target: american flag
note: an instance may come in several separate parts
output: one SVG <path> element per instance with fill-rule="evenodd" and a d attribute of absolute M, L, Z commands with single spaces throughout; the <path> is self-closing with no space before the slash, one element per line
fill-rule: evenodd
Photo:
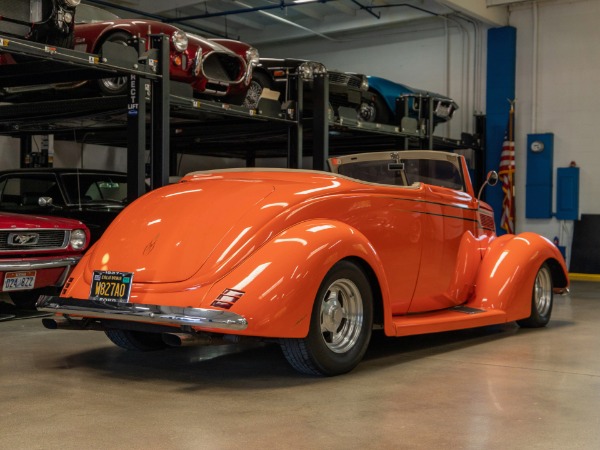
<path fill-rule="evenodd" d="M 503 212 L 502 210 L 501 226 L 507 233 L 514 234 L 515 230 L 515 196 L 514 187 L 515 165 L 515 153 L 514 142 L 508 132 L 504 140 L 501 153 L 499 170 L 498 174 L 501 182 L 504 196 L 502 204 Z"/>

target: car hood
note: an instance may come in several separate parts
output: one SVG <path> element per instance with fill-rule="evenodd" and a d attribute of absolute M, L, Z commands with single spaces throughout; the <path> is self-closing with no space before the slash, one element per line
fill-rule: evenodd
<path fill-rule="evenodd" d="M 80 221 L 62 218 L 31 215 L 27 215 L 15 213 L 0 212 L 0 229 L 4 230 L 17 229 L 67 229 L 84 228 L 84 225 Z"/>
<path fill-rule="evenodd" d="M 215 52 L 226 53 L 231 55 L 240 56 L 231 49 L 220 43 L 210 39 L 201 37 L 201 36 L 187 32 L 186 33 L 190 44 L 194 44 L 203 49 L 204 54 L 211 52 Z"/>
<path fill-rule="evenodd" d="M 201 270 L 194 282 L 203 285 L 223 276 L 272 236 L 288 226 L 292 219 L 294 206 L 313 196 L 312 191 L 332 187 L 331 174 L 304 181 L 293 175 L 283 179 L 257 172 L 219 173 L 205 172 L 186 177 L 182 182 L 155 190 L 138 199 L 125 209 L 109 227 L 91 252 L 87 269 L 89 275 L 91 270 L 107 270 L 133 272 L 136 283 L 174 283 L 188 280 Z"/>

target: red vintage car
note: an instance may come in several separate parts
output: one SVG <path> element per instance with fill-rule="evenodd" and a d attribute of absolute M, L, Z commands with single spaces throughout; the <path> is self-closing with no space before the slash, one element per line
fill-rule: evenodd
<path fill-rule="evenodd" d="M 125 46 L 132 42 L 133 37 L 144 39 L 146 47 L 150 45 L 148 35 L 153 34 L 164 34 L 169 37 L 170 46 L 169 67 L 171 80 L 191 85 L 195 96 L 222 99 L 230 103 L 242 104 L 251 81 L 253 70 L 259 59 L 258 51 L 246 43 L 228 39 L 208 39 L 182 30 L 172 25 L 157 21 L 141 19 L 122 19 L 107 11 L 82 3 L 76 8 L 74 34 L 68 42 L 74 42 L 74 50 L 95 54 L 102 54 L 103 43 L 110 42 Z M 64 93 L 72 89 L 86 86 L 105 95 L 125 95 L 128 89 L 127 76 L 118 76 L 98 80 L 11 87 L 0 88 L 0 94 L 11 101 L 21 99 L 25 93 L 43 92 Z M 0 53 L 0 64 L 14 64 L 16 56 L 9 53 Z"/>
<path fill-rule="evenodd" d="M 554 290 L 565 291 L 570 283 L 563 257 L 549 240 L 532 232 L 496 237 L 492 209 L 475 195 L 464 158 L 456 154 L 432 151 L 390 151 L 331 158 L 331 172 L 277 169 L 232 169 L 192 173 L 177 183 L 152 191 L 132 203 L 120 214 L 74 270 L 60 296 L 41 297 L 37 309 L 59 313 L 58 317 L 43 320 L 47 328 L 100 329 L 117 345 L 130 350 L 152 350 L 194 341 L 235 340 L 247 337 L 279 342 L 289 363 L 303 374 L 334 375 L 352 370 L 364 356 L 373 329 L 381 329 L 389 336 L 402 336 L 460 329 L 516 321 L 522 326 L 543 327 L 550 320 Z"/>
<path fill-rule="evenodd" d="M 8 294 L 16 306 L 33 309 L 40 294 L 58 294 L 72 269 L 78 262 L 89 243 L 90 235 L 86 226 L 78 220 L 0 212 L 0 292 Z"/>
<path fill-rule="evenodd" d="M 104 42 L 112 42 L 124 45 L 134 37 L 140 36 L 149 45 L 148 35 L 162 33 L 168 36 L 170 41 L 170 75 L 172 80 L 188 83 L 192 86 L 195 93 L 212 96 L 235 98 L 241 103 L 251 80 L 253 67 L 258 63 L 258 51 L 246 43 L 227 39 L 208 39 L 182 30 L 172 25 L 152 20 L 138 19 L 121 19 L 117 16 L 99 8 L 83 4 L 77 8 L 74 43 L 76 50 L 92 53 L 99 53 Z M 99 89 L 106 94 L 113 95 L 125 94 L 127 88 L 126 77 L 105 78 L 98 82 Z"/>

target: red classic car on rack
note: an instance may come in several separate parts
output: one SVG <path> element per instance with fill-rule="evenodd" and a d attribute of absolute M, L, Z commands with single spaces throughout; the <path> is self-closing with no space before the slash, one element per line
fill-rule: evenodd
<path fill-rule="evenodd" d="M 162 33 L 168 36 L 170 41 L 170 75 L 172 80 L 189 83 L 196 93 L 213 96 L 243 99 L 251 79 L 253 67 L 258 63 L 258 51 L 246 43 L 225 39 L 208 39 L 182 30 L 172 25 L 152 20 L 138 19 L 123 19 L 105 10 L 84 4 L 79 6 L 77 10 L 75 32 L 75 49 L 89 53 L 99 53 L 103 43 L 110 42 L 125 45 L 134 37 L 140 37 L 148 42 L 148 35 Z M 113 95 L 125 94 L 127 88 L 126 77 L 103 78 L 98 83 L 99 89 L 106 94 Z"/>
<path fill-rule="evenodd" d="M 47 328 L 102 329 L 116 345 L 132 350 L 153 350 L 196 340 L 258 338 L 279 342 L 288 361 L 297 370 L 306 374 L 337 375 L 353 369 L 364 356 L 373 328 L 381 329 L 389 336 L 402 336 L 460 329 L 516 321 L 522 326 L 542 327 L 550 320 L 554 289 L 565 290 L 569 283 L 565 262 L 557 248 L 545 238 L 531 232 L 496 237 L 492 208 L 476 197 L 463 156 L 437 151 L 390 151 L 331 158 L 331 172 L 282 169 L 233 169 L 191 173 L 177 183 L 154 190 L 132 203 L 118 216 L 69 277 L 60 296 L 41 297 L 37 309 L 59 313 L 58 317 L 43 319 Z"/>
<path fill-rule="evenodd" d="M 81 222 L 70 219 L 37 216 L 0 212 L 0 292 L 8 294 L 16 306 L 33 309 L 40 294 L 59 293 L 71 270 L 77 263 L 88 245 L 90 237 L 87 227 Z"/>
<path fill-rule="evenodd" d="M 74 35 L 71 40 L 75 50 L 99 55 L 103 58 L 103 45 L 108 42 L 124 46 L 132 44 L 134 39 L 140 38 L 147 49 L 150 45 L 149 34 L 165 34 L 169 40 L 169 71 L 171 80 L 190 85 L 195 96 L 213 99 L 222 99 L 228 102 L 241 104 L 245 98 L 252 76 L 253 69 L 259 60 L 258 51 L 246 43 L 228 39 L 208 39 L 182 30 L 172 25 L 158 21 L 141 19 L 122 19 L 107 11 L 86 4 L 82 4 L 77 7 L 75 18 Z M 93 81 L 69 81 L 64 83 L 42 84 L 1 88 L 0 93 L 10 101 L 20 101 L 25 93 L 42 91 L 60 95 L 74 88 L 89 87 L 104 95 L 125 95 L 128 89 L 127 76 L 118 75 Z M 16 56 L 9 53 L 0 54 L 0 64 L 14 64 Z"/>

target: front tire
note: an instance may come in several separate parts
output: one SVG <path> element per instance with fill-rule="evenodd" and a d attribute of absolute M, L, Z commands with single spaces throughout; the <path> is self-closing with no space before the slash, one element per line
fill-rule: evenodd
<path fill-rule="evenodd" d="M 358 107 L 357 112 L 358 120 L 371 123 L 391 124 L 390 112 L 385 102 L 378 94 L 373 92 L 372 100 L 368 102 L 364 102 Z"/>
<path fill-rule="evenodd" d="M 251 82 L 241 105 L 249 109 L 257 109 L 258 105 L 263 89 L 267 88 L 272 89 L 273 85 L 273 81 L 270 76 L 262 72 L 256 71 L 253 74 Z"/>
<path fill-rule="evenodd" d="M 106 329 L 105 333 L 112 342 L 118 346 L 126 350 L 143 352 L 161 350 L 169 346 L 162 340 L 161 334 L 119 329 Z"/>
<path fill-rule="evenodd" d="M 550 268 L 546 262 L 539 269 L 535 279 L 532 293 L 531 312 L 530 316 L 525 319 L 517 321 L 519 326 L 529 328 L 537 328 L 546 326 L 550 319 L 553 305 L 553 282 Z"/>
<path fill-rule="evenodd" d="M 333 376 L 351 371 L 362 359 L 370 342 L 373 318 L 373 298 L 370 283 L 362 270 L 352 262 L 342 261 L 335 264 L 325 277 L 318 291 L 313 307 L 308 337 L 301 339 L 282 339 L 280 343 L 284 354 L 289 363 L 299 372 L 311 375 Z"/>

